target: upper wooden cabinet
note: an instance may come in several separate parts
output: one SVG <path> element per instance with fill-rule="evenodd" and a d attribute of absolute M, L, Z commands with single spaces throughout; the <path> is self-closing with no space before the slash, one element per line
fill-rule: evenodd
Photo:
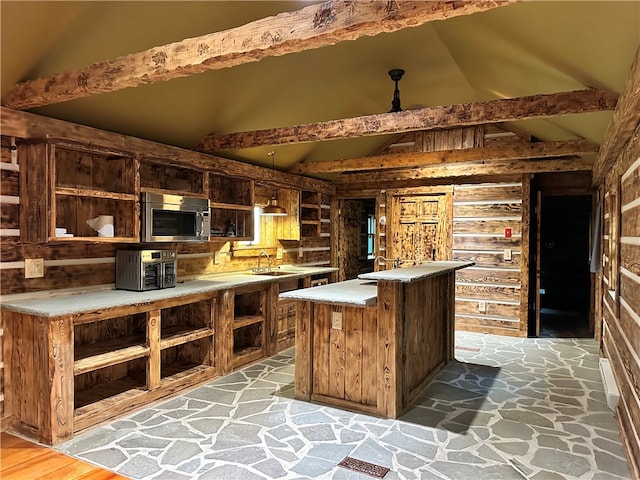
<path fill-rule="evenodd" d="M 46 138 L 23 143 L 19 147 L 21 173 L 20 177 L 21 199 L 20 231 L 22 241 L 33 242 L 62 241 L 85 241 L 134 242 L 139 240 L 139 214 L 136 181 L 137 163 L 128 152 L 92 145 L 86 145 L 64 140 Z M 113 217 L 113 228 L 102 229 L 101 235 L 87 223 L 99 216 Z"/>
<path fill-rule="evenodd" d="M 329 199 L 322 193 L 312 191 L 302 190 L 300 196 L 300 221 L 301 237 L 305 238 L 326 237 L 330 237 L 330 206 Z"/>
<path fill-rule="evenodd" d="M 237 241 L 252 240 L 254 235 L 254 183 L 251 179 L 230 177 L 208 173 L 208 191 L 210 203 L 211 240 L 232 240 Z"/>
<path fill-rule="evenodd" d="M 175 195 L 179 195 L 200 196 L 205 198 L 208 194 L 206 187 L 206 179 L 205 172 L 199 169 L 183 166 L 169 165 L 162 163 L 162 159 L 155 159 L 143 158 L 140 163 L 140 190 L 161 193 L 167 193 L 168 191 Z"/>

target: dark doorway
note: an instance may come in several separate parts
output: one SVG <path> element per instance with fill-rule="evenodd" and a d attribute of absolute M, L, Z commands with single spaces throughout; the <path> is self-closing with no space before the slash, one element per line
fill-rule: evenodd
<path fill-rule="evenodd" d="M 374 271 L 375 244 L 374 243 L 376 222 L 375 217 L 376 203 L 375 199 L 343 199 L 338 202 L 339 209 L 338 244 L 339 258 L 338 262 L 339 270 L 339 281 L 356 278 L 359 274 Z"/>
<path fill-rule="evenodd" d="M 540 337 L 592 337 L 589 326 L 590 296 L 590 276 L 589 267 L 590 245 L 590 223 L 592 207 L 592 197 L 588 195 L 541 195 L 540 227 L 540 296 Z"/>

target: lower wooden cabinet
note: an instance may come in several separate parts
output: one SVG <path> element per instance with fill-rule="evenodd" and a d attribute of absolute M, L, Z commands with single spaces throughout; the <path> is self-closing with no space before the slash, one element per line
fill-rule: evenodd
<path fill-rule="evenodd" d="M 294 346 L 295 342 L 296 309 L 296 301 L 280 301 L 277 310 L 277 350 L 278 352 Z"/>
<path fill-rule="evenodd" d="M 10 364 L 10 403 L 8 415 L 12 429 L 42 442 L 55 445 L 87 429 L 155 401 L 214 378 L 220 374 L 216 359 L 216 327 L 226 319 L 218 317 L 218 294 L 215 292 L 159 301 L 143 305 L 134 305 L 59 317 L 42 317 L 13 312 L 3 311 L 6 328 L 11 333 Z"/>
<path fill-rule="evenodd" d="M 82 312 L 56 317 L 43 317 L 2 309 L 4 348 L 4 419 L 12 430 L 47 444 L 56 445 L 92 427 L 129 413 L 154 401 L 170 396 L 293 346 L 295 339 L 296 302 L 277 300 L 280 292 L 310 286 L 313 277 L 307 276 L 150 302 Z"/>
<path fill-rule="evenodd" d="M 277 301 L 276 320 L 274 327 L 277 328 L 276 341 L 276 353 L 295 345 L 296 302 L 291 300 L 283 299 Z M 308 277 L 304 278 L 284 279 L 278 282 L 277 287 L 277 294 L 302 288 L 309 286 Z"/>
<path fill-rule="evenodd" d="M 234 369 L 265 357 L 267 352 L 267 295 L 268 285 L 242 287 L 234 290 L 233 307 L 232 337 L 231 341 L 232 355 L 231 365 Z"/>

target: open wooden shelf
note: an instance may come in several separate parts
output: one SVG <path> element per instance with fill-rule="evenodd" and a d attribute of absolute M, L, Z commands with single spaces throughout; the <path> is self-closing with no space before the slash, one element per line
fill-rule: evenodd
<path fill-rule="evenodd" d="M 133 345 L 121 349 L 87 357 L 80 360 L 74 361 L 74 375 L 79 375 L 103 368 L 123 363 L 132 360 L 149 355 L 149 348 L 145 345 Z"/>
<path fill-rule="evenodd" d="M 210 206 L 211 240 L 235 241 L 252 240 L 254 233 L 254 215 L 253 211 L 254 205 L 255 188 L 253 180 L 245 178 L 237 178 L 209 173 L 209 192 Z M 230 229 L 234 234 L 229 234 Z"/>
<path fill-rule="evenodd" d="M 245 365 L 252 362 L 257 361 L 263 358 L 265 354 L 263 347 L 247 347 L 240 350 L 234 350 L 233 367 L 236 368 Z"/>
<path fill-rule="evenodd" d="M 212 336 L 215 331 L 211 328 L 205 327 L 197 329 L 187 325 L 174 325 L 169 328 L 163 330 L 161 335 L 160 348 L 164 349 L 183 344 L 204 338 Z"/>
<path fill-rule="evenodd" d="M 162 379 L 160 383 L 160 388 L 175 388 L 176 384 L 188 382 L 195 376 L 205 376 L 209 379 L 213 378 L 217 376 L 217 369 L 213 366 L 198 364 L 193 364 L 190 368 L 183 364 L 168 364 L 161 367 L 163 368 Z"/>
<path fill-rule="evenodd" d="M 96 411 L 100 411 L 102 407 L 125 401 L 130 397 L 134 395 L 146 392 L 146 387 L 144 383 L 144 378 L 140 376 L 134 377 L 125 377 L 105 384 L 80 391 L 76 390 L 74 393 L 74 417 L 86 414 L 95 414 Z"/>
<path fill-rule="evenodd" d="M 140 162 L 140 190 L 158 193 L 167 193 L 175 195 L 185 194 L 191 196 L 203 196 L 205 199 L 209 193 L 204 191 L 205 179 L 205 174 L 202 170 L 185 166 L 169 165 L 166 159 L 144 158 Z"/>
<path fill-rule="evenodd" d="M 214 364 L 213 353 L 213 336 L 205 336 L 198 339 L 192 340 L 188 342 L 178 344 L 162 349 L 160 357 L 161 357 L 160 377 L 162 379 L 193 368 L 199 366 L 208 366 Z"/>
<path fill-rule="evenodd" d="M 145 187 L 141 187 L 139 192 L 143 193 L 146 192 L 161 195 L 170 195 L 185 196 L 199 198 L 207 198 L 207 195 L 203 193 L 195 193 L 188 191 L 176 190 L 155 188 Z"/>
<path fill-rule="evenodd" d="M 245 315 L 241 316 L 236 316 L 234 319 L 233 326 L 233 330 L 244 327 L 258 323 L 264 322 L 265 320 L 264 316 L 260 315 Z"/>
<path fill-rule="evenodd" d="M 210 207 L 213 208 L 217 208 L 234 210 L 243 211 L 248 211 L 253 212 L 253 208 L 255 208 L 251 205 L 237 205 L 225 203 L 218 203 L 210 202 Z"/>

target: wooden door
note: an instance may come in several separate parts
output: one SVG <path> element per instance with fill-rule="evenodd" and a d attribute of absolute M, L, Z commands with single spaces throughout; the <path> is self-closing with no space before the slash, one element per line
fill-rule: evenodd
<path fill-rule="evenodd" d="M 393 223 L 391 248 L 389 258 L 399 258 L 406 261 L 420 262 L 438 260 L 451 260 L 451 242 L 450 238 L 451 210 L 451 194 L 438 194 L 436 195 L 402 195 L 393 197 L 392 210 Z"/>

